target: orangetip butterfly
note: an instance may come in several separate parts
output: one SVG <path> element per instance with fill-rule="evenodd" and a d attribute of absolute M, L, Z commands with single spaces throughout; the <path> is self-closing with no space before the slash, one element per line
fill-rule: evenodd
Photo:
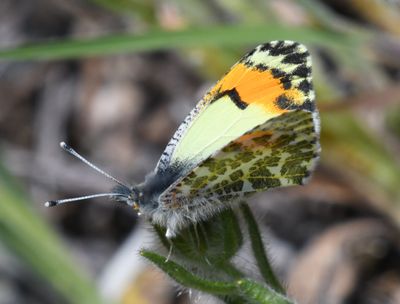
<path fill-rule="evenodd" d="M 92 164 L 64 143 L 61 143 L 61 147 L 118 184 L 110 193 L 103 193 L 68 199 L 48 201 L 45 206 L 53 206 L 74 201 L 103 196 L 108 196 L 131 206 L 154 223 L 167 227 L 167 237 L 173 237 L 179 229 L 190 223 L 205 219 L 235 202 L 253 193 L 276 187 L 305 184 L 319 156 L 319 117 L 315 104 L 315 95 L 312 85 L 310 54 L 304 45 L 291 41 L 273 41 L 258 46 L 239 61 L 229 71 L 199 102 L 176 131 L 162 155 L 154 171 L 147 175 L 144 182 L 131 186 L 124 184 Z"/>

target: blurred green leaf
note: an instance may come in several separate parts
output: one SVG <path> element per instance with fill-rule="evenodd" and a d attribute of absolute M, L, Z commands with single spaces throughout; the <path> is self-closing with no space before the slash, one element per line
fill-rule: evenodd
<path fill-rule="evenodd" d="M 183 47 L 200 47 L 216 45 L 221 46 L 228 46 L 260 43 L 272 40 L 290 39 L 306 43 L 316 43 L 337 48 L 355 48 L 367 37 L 351 37 L 331 32 L 299 27 L 293 28 L 272 24 L 264 25 L 252 25 L 220 26 L 190 29 L 179 31 L 152 31 L 142 35 L 122 34 L 95 38 L 63 40 L 27 45 L 0 51 L 0 58 L 11 60 L 27 60 L 80 58 L 85 57 L 101 55 Z"/>
<path fill-rule="evenodd" d="M 234 293 L 236 289 L 236 285 L 231 282 L 213 281 L 198 277 L 177 263 L 167 259 L 167 258 L 150 251 L 142 250 L 140 254 L 149 260 L 156 265 L 177 282 L 182 285 L 189 288 L 193 288 L 216 295 Z"/>
<path fill-rule="evenodd" d="M 237 286 L 239 287 L 240 291 L 249 301 L 248 303 L 261 304 L 290 304 L 294 303 L 284 296 L 279 294 L 265 286 L 251 280 L 247 279 L 237 281 Z"/>
<path fill-rule="evenodd" d="M 8 248 L 18 255 L 21 259 L 42 277 L 70 303 L 103 303 L 91 282 L 82 276 L 78 270 L 79 266 L 73 264 L 68 254 L 68 249 L 61 244 L 56 236 L 52 233 L 51 228 L 46 225 L 36 213 L 20 188 L 1 165 L 0 168 L 0 240 L 6 244 Z"/>
<path fill-rule="evenodd" d="M 196 275 L 174 261 L 169 260 L 165 257 L 153 252 L 145 250 L 141 250 L 141 255 L 149 260 L 162 270 L 177 282 L 185 287 L 192 288 L 218 296 L 227 303 L 245 303 L 278 304 L 291 304 L 292 302 L 285 297 L 272 290 L 267 287 L 248 279 L 241 279 L 237 281 L 220 281 L 205 279 Z"/>

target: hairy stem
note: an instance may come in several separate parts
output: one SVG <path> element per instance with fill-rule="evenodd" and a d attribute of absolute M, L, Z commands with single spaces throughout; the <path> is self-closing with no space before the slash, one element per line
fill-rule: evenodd
<path fill-rule="evenodd" d="M 276 291 L 282 294 L 286 294 L 284 289 L 275 275 L 269 262 L 265 252 L 265 248 L 260 234 L 258 226 L 250 209 L 245 202 L 241 202 L 240 207 L 247 225 L 252 247 L 253 253 L 257 263 L 259 270 L 265 281 L 269 285 Z"/>

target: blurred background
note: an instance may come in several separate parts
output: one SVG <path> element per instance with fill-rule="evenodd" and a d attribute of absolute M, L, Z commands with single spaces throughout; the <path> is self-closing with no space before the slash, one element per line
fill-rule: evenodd
<path fill-rule="evenodd" d="M 276 271 L 291 295 L 299 303 L 400 303 L 400 38 L 400 0 L 260 0 L 242 1 L 212 0 L 164 1 L 120 0 L 1 0 L 0 7 L 0 303 L 166 303 L 216 303 L 213 299 L 182 290 L 138 256 L 137 251 L 154 243 L 152 233 L 130 208 L 100 199 L 48 209 L 42 204 L 48 200 L 108 191 L 113 184 L 60 149 L 59 142 L 64 140 L 86 157 L 116 177 L 129 182 L 140 182 L 154 167 L 167 142 L 181 121 L 211 85 L 247 51 L 261 43 L 276 39 L 292 39 L 306 44 L 313 56 L 313 76 L 322 123 L 322 159 L 308 186 L 274 190 L 252 197 L 250 204 L 259 221 Z"/>

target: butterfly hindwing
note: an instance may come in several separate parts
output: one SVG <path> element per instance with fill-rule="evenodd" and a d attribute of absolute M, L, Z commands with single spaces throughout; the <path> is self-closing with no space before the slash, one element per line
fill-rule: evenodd
<path fill-rule="evenodd" d="M 254 128 L 216 152 L 191 171 L 191 173 L 175 182 L 161 195 L 160 200 L 165 207 L 175 208 L 181 206 L 188 208 L 201 202 L 209 204 L 219 204 L 233 201 L 248 194 L 266 190 L 276 187 L 303 184 L 309 175 L 317 160 L 319 154 L 318 133 L 318 116 L 314 113 L 302 110 L 295 110 L 269 120 L 263 124 Z"/>

